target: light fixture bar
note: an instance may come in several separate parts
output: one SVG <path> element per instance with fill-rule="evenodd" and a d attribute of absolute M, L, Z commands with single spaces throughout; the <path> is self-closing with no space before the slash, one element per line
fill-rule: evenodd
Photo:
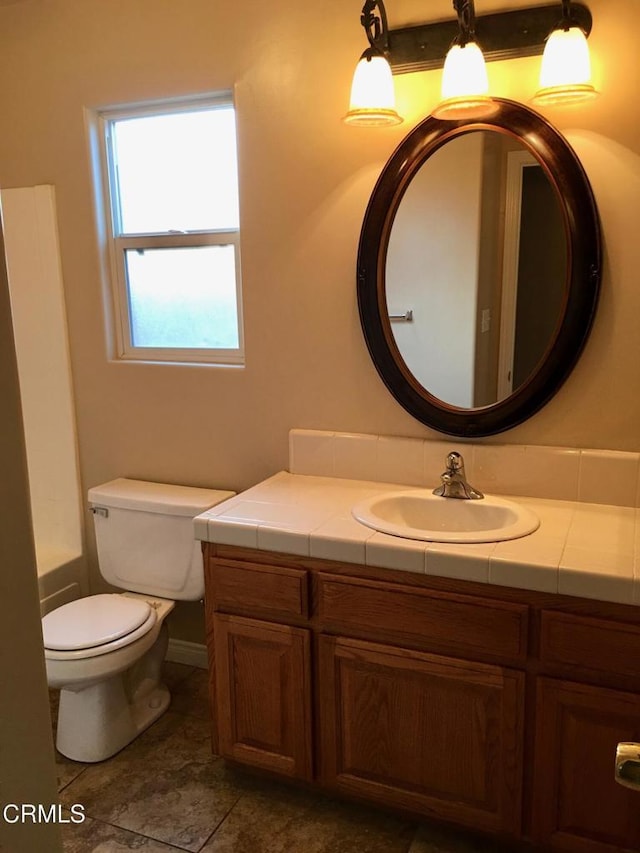
<path fill-rule="evenodd" d="M 560 21 L 558 2 L 553 4 L 479 16 L 475 20 L 475 31 L 486 61 L 511 59 L 542 54 L 547 37 Z M 458 33 L 458 24 L 455 19 L 440 22 L 388 30 L 388 45 L 380 46 L 389 62 L 394 73 L 406 73 L 443 67 L 445 57 L 452 42 Z M 592 17 L 588 8 L 580 3 L 571 3 L 572 19 L 589 35 L 592 25 Z"/>

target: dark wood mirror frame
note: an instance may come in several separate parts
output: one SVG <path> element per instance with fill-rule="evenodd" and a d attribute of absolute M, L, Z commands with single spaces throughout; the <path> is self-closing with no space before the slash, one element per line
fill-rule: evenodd
<path fill-rule="evenodd" d="M 588 179 L 576 154 L 559 132 L 540 115 L 519 103 L 497 98 L 498 110 L 490 119 L 461 122 L 441 121 L 429 116 L 408 134 L 387 163 L 376 184 L 366 211 L 359 244 L 357 267 L 357 288 L 360 317 L 368 349 L 381 378 L 397 401 L 412 415 L 427 426 L 446 434 L 470 437 L 495 434 L 513 427 L 529 418 L 549 401 L 571 372 L 586 342 L 596 310 L 601 278 L 601 237 L 596 205 Z M 433 396 L 412 375 L 397 348 L 388 316 L 385 271 L 390 231 L 400 202 L 414 174 L 435 151 L 452 139 L 474 130 L 497 130 L 517 138 L 540 163 L 557 193 L 565 224 L 568 258 L 565 308 L 556 332 L 545 354 L 525 383 L 503 400 L 483 408 L 465 409 L 452 406 Z"/>

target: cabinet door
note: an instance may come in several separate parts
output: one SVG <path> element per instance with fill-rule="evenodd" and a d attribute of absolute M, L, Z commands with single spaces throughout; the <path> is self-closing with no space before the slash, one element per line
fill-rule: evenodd
<path fill-rule="evenodd" d="M 539 678 L 537 688 L 536 736 L 533 830 L 536 840 L 552 845 L 553 849 L 585 853 L 636 851 L 640 850 L 640 794 L 618 785 L 613 778 L 617 742 L 640 740 L 640 696 L 553 679 Z"/>
<path fill-rule="evenodd" d="M 225 757 L 292 777 L 311 779 L 311 733 L 310 636 L 308 630 L 231 616 L 216 614 L 214 620 L 216 703 L 220 755 Z"/>
<path fill-rule="evenodd" d="M 522 731 L 524 674 L 492 665 L 473 663 L 354 640 L 323 636 L 319 637 L 322 757 L 322 775 L 325 783 L 337 789 L 484 830 L 518 833 L 521 819 L 521 791 Z"/>

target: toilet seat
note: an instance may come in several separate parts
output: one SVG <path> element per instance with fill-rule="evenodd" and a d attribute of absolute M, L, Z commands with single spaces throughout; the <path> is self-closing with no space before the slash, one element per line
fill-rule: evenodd
<path fill-rule="evenodd" d="M 57 660 L 88 658 L 108 653 L 131 643 L 151 630 L 157 620 L 157 610 L 142 598 L 132 598 L 118 594 L 98 594 L 70 602 L 46 615 L 42 621 L 45 658 Z"/>

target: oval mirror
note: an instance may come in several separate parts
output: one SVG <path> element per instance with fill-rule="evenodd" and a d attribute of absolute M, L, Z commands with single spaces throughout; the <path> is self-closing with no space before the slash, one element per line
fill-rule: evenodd
<path fill-rule="evenodd" d="M 585 343 L 596 308 L 600 278 L 600 234 L 596 207 L 588 180 L 577 157 L 563 137 L 540 115 L 517 103 L 496 98 L 500 110 L 491 119 L 452 123 L 428 117 L 406 137 L 384 168 L 369 202 L 361 235 L 358 258 L 358 302 L 364 334 L 376 368 L 392 394 L 417 419 L 438 431 L 461 436 L 482 436 L 506 430 L 531 416 L 553 396 L 573 367 Z"/>

